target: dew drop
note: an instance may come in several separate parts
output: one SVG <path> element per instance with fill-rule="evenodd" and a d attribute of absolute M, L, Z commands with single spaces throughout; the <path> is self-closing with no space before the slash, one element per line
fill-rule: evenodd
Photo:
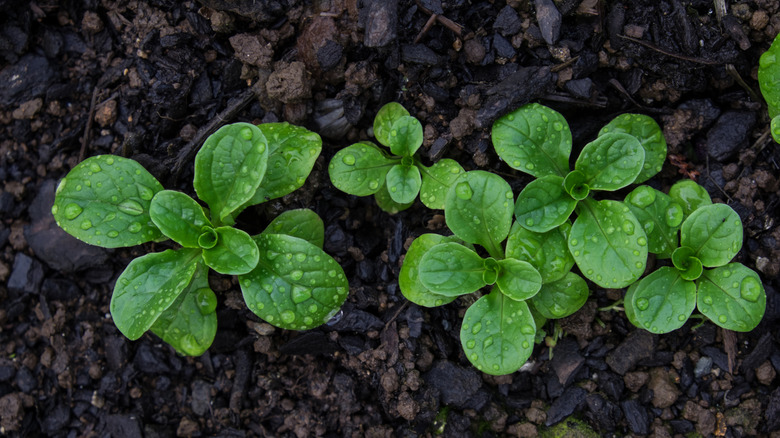
<path fill-rule="evenodd" d="M 217 300 L 215 294 L 210 289 L 206 288 L 202 288 L 197 290 L 195 298 L 196 302 L 199 312 L 203 315 L 208 315 L 212 313 L 216 310 L 217 304 Z"/>
<path fill-rule="evenodd" d="M 311 304 L 310 306 L 309 304 L 308 311 L 311 313 L 316 313 L 319 309 L 317 305 L 318 304 Z"/>
<path fill-rule="evenodd" d="M 307 255 L 303 253 L 299 253 L 295 255 L 295 257 L 296 261 L 300 262 L 304 262 L 306 260 L 307 256 Z"/>
<path fill-rule="evenodd" d="M 523 341 L 521 345 L 523 349 L 528 349 L 530 346 L 529 342 L 525 341 Z"/>
<path fill-rule="evenodd" d="M 728 317 L 724 314 L 722 314 L 718 316 L 718 321 L 721 323 L 726 323 L 728 321 Z"/>
<path fill-rule="evenodd" d="M 342 157 L 342 162 L 347 165 L 351 166 L 355 164 L 356 160 L 354 155 L 350 154 L 347 154 Z"/>
<path fill-rule="evenodd" d="M 631 221 L 625 220 L 627 221 L 624 221 L 621 227 L 624 232 L 629 235 L 633 235 L 635 230 L 634 225 Z"/>
<path fill-rule="evenodd" d="M 492 336 L 488 336 L 483 342 L 483 348 L 487 348 L 491 346 L 494 342 L 493 338 Z"/>
<path fill-rule="evenodd" d="M 641 262 L 636 262 L 635 265 L 637 269 L 642 269 L 644 266 L 645 265 Z"/>
<path fill-rule="evenodd" d="M 533 170 L 535 167 L 533 163 L 527 163 L 526 165 L 526 169 L 529 170 Z"/>
<path fill-rule="evenodd" d="M 678 321 L 682 322 L 686 320 L 687 319 L 686 315 L 682 314 L 681 314 L 677 316 Z"/>
<path fill-rule="evenodd" d="M 530 227 L 534 225 L 535 222 L 534 219 L 529 217 L 525 221 L 526 226 Z"/>
<path fill-rule="evenodd" d="M 474 340 L 468 340 L 466 344 L 467 348 L 469 348 L 470 349 L 475 347 L 476 343 Z"/>
<path fill-rule="evenodd" d="M 311 290 L 307 288 L 299 286 L 293 286 L 291 293 L 291 299 L 295 304 L 299 304 L 311 298 Z"/>
<path fill-rule="evenodd" d="M 713 302 L 713 300 L 711 296 L 705 296 L 703 299 L 704 304 L 709 305 L 711 305 Z"/>
<path fill-rule="evenodd" d="M 642 311 L 646 310 L 649 306 L 649 301 L 645 298 L 639 298 L 636 302 L 636 306 L 638 310 Z"/>
<path fill-rule="evenodd" d="M 118 237 L 119 233 L 115 230 L 112 230 L 107 233 L 107 236 L 111 238 L 115 238 Z"/>
<path fill-rule="evenodd" d="M 289 310 L 284 310 L 286 311 L 281 312 L 280 316 L 283 322 L 289 324 L 295 321 L 295 313 Z"/>
<path fill-rule="evenodd" d="M 132 233 L 138 233 L 142 228 L 142 224 L 138 222 L 132 222 L 128 227 L 128 231 Z"/>
<path fill-rule="evenodd" d="M 523 334 L 530 335 L 535 334 L 535 332 L 536 332 L 532 326 L 529 325 L 525 325 L 521 327 L 521 331 Z"/>
<path fill-rule="evenodd" d="M 242 129 L 241 128 L 240 133 L 241 137 L 245 140 L 251 140 L 253 136 L 253 132 L 252 131 L 249 127 L 246 127 Z"/>
<path fill-rule="evenodd" d="M 637 240 L 637 244 L 641 245 L 639 246 L 643 246 L 647 245 L 647 241 L 646 238 L 642 237 L 639 237 Z"/>
<path fill-rule="evenodd" d="M 92 229 L 92 224 L 90 220 L 88 219 L 86 219 L 81 222 L 80 227 L 83 230 L 89 230 L 91 227 Z"/>
<path fill-rule="evenodd" d="M 83 210 L 78 204 L 74 203 L 68 203 L 64 208 L 63 213 L 66 219 L 71 220 L 75 219 L 77 217 L 81 214 Z"/>
<path fill-rule="evenodd" d="M 634 205 L 639 208 L 644 208 L 648 206 L 654 202 L 656 197 L 656 193 L 652 188 L 645 186 L 641 186 L 633 192 L 630 202 Z"/>
<path fill-rule="evenodd" d="M 369 187 L 371 190 L 375 190 L 378 189 L 379 184 L 377 180 L 373 180 L 369 182 Z"/>
<path fill-rule="evenodd" d="M 139 202 L 129 199 L 119 204 L 117 208 L 124 213 L 134 216 L 140 215 L 144 213 L 144 209 Z"/>
<path fill-rule="evenodd" d="M 570 241 L 570 245 L 573 246 L 577 246 L 579 243 L 577 239 L 573 239 Z"/>
<path fill-rule="evenodd" d="M 674 228 L 678 227 L 683 221 L 684 213 L 682 208 L 679 204 L 675 203 L 671 203 L 666 210 L 664 219 L 667 226 Z"/>
<path fill-rule="evenodd" d="M 476 335 L 477 334 L 481 331 L 482 325 L 480 322 L 476 322 L 478 323 L 475 323 L 471 330 L 472 334 Z"/>
<path fill-rule="evenodd" d="M 740 296 L 744 299 L 751 302 L 757 302 L 761 293 L 762 287 L 759 281 L 755 277 L 748 276 L 743 279 L 740 285 Z"/>
<path fill-rule="evenodd" d="M 465 200 L 470 200 L 473 195 L 473 191 L 468 182 L 462 181 L 456 185 L 455 191 L 458 198 Z"/>
<path fill-rule="evenodd" d="M 140 198 L 148 201 L 152 199 L 154 195 L 154 192 L 149 188 L 141 184 L 136 184 Z"/>

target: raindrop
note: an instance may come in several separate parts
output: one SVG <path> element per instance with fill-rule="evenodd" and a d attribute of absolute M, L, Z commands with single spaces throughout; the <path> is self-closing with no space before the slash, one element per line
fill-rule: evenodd
<path fill-rule="evenodd" d="M 525 341 L 523 341 L 521 345 L 523 349 L 528 349 L 530 346 L 529 342 Z"/>
<path fill-rule="evenodd" d="M 474 335 L 478 334 L 481 331 L 482 325 L 480 322 L 476 322 L 478 323 L 475 323 L 471 330 Z"/>
<path fill-rule="evenodd" d="M 307 255 L 303 253 L 299 253 L 295 255 L 295 257 L 296 261 L 300 262 L 304 262 L 306 260 L 307 256 Z"/>
<path fill-rule="evenodd" d="M 355 164 L 356 160 L 355 156 L 351 154 L 347 154 L 342 157 L 342 162 L 347 165 L 349 165 L 351 166 Z"/>
<path fill-rule="evenodd" d="M 535 334 L 536 332 L 532 326 L 528 325 L 525 325 L 521 327 L 521 331 L 523 334 L 530 335 Z"/>
<path fill-rule="evenodd" d="M 91 227 L 92 229 L 92 224 L 90 220 L 88 219 L 86 219 L 81 222 L 80 227 L 83 230 L 89 230 Z"/>
<path fill-rule="evenodd" d="M 253 136 L 253 132 L 252 131 L 249 127 L 246 127 L 242 129 L 241 128 L 240 133 L 241 137 L 245 140 L 251 140 Z"/>
<path fill-rule="evenodd" d="M 638 310 L 642 311 L 646 310 L 649 306 L 649 301 L 645 298 L 638 298 L 636 302 L 636 306 Z"/>
<path fill-rule="evenodd" d="M 473 191 L 468 182 L 463 181 L 458 183 L 455 188 L 456 196 L 461 199 L 466 200 L 470 200 L 473 195 Z"/>
<path fill-rule="evenodd" d="M 116 238 L 119 234 L 116 230 L 112 230 L 107 233 L 107 236 L 112 238 Z"/>
<path fill-rule="evenodd" d="M 632 195 L 630 202 L 634 205 L 639 208 L 645 208 L 651 204 L 655 201 L 656 195 L 655 190 L 651 188 L 646 186 L 642 186 L 637 188 Z"/>
<path fill-rule="evenodd" d="M 379 184 L 377 180 L 373 180 L 369 182 L 369 187 L 371 190 L 375 190 L 378 189 Z"/>
<path fill-rule="evenodd" d="M 319 309 L 317 305 L 318 304 L 311 304 L 310 306 L 309 304 L 308 311 L 311 313 L 316 313 Z"/>
<path fill-rule="evenodd" d="M 757 302 L 760 295 L 762 287 L 759 281 L 755 277 L 748 276 L 743 279 L 740 286 L 740 296 L 744 299 L 751 302 Z"/>
<path fill-rule="evenodd" d="M 534 165 L 533 163 L 527 163 L 526 165 L 526 169 L 529 170 L 533 170 L 535 166 Z"/>
<path fill-rule="evenodd" d="M 476 343 L 474 340 L 468 340 L 466 344 L 467 348 L 469 348 L 470 349 L 475 347 Z"/>
<path fill-rule="evenodd" d="M 487 348 L 491 346 L 494 342 L 493 338 L 492 336 L 488 336 L 483 342 L 483 348 Z"/>
<path fill-rule="evenodd" d="M 721 323 L 726 323 L 728 321 L 728 317 L 724 314 L 722 314 L 718 316 L 718 321 Z"/>
<path fill-rule="evenodd" d="M 625 220 L 627 221 L 624 221 L 621 228 L 622 228 L 625 233 L 629 235 L 633 235 L 635 230 L 634 225 L 631 221 Z"/>
<path fill-rule="evenodd" d="M 705 296 L 703 299 L 704 304 L 708 305 L 712 305 L 713 304 L 713 300 L 711 296 Z"/>
<path fill-rule="evenodd" d="M 526 226 L 530 227 L 534 225 L 535 222 L 534 222 L 533 218 L 528 217 L 525 221 Z"/>
<path fill-rule="evenodd" d="M 128 227 L 128 231 L 130 231 L 132 233 L 137 233 L 142 230 L 142 225 L 138 222 L 132 222 Z"/>
<path fill-rule="evenodd" d="M 214 312 L 217 306 L 217 300 L 215 295 L 210 289 L 206 288 L 202 288 L 197 290 L 195 299 L 198 307 L 199 312 L 203 315 L 208 315 Z"/>
<path fill-rule="evenodd" d="M 665 221 L 666 225 L 672 228 L 675 228 L 681 224 L 684 216 L 683 208 L 678 204 L 672 202 L 666 210 L 665 215 Z"/>
<path fill-rule="evenodd" d="M 152 199 L 154 195 L 154 192 L 149 188 L 143 185 L 139 184 L 136 185 L 137 187 L 140 198 L 148 201 Z"/>
<path fill-rule="evenodd" d="M 311 290 L 307 288 L 299 286 L 293 286 L 291 293 L 291 299 L 295 304 L 299 304 L 311 298 Z"/>
<path fill-rule="evenodd" d="M 64 214 L 65 218 L 69 220 L 73 220 L 81 214 L 83 210 L 78 204 L 74 203 L 68 203 L 64 208 Z"/>
<path fill-rule="evenodd" d="M 292 323 L 295 319 L 295 313 L 289 310 L 284 310 L 286 311 L 281 312 L 280 316 L 283 322 L 288 324 Z"/>
<path fill-rule="evenodd" d="M 637 243 L 641 246 L 644 246 L 648 243 L 647 242 L 646 238 L 642 237 L 640 237 L 637 239 Z"/>
<path fill-rule="evenodd" d="M 117 208 L 124 213 L 135 216 L 143 214 L 144 210 L 140 203 L 130 199 L 128 199 L 119 204 Z"/>
<path fill-rule="evenodd" d="M 296 281 L 301 279 L 303 275 L 303 272 L 300 270 L 293 270 L 290 274 L 290 276 L 292 279 Z"/>
<path fill-rule="evenodd" d="M 686 315 L 682 314 L 678 315 L 678 321 L 682 322 L 686 320 L 687 319 Z"/>

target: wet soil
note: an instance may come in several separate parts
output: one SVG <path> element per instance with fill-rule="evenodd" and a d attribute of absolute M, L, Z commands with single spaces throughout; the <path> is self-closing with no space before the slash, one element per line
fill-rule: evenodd
<path fill-rule="evenodd" d="M 780 436 L 780 412 L 777 275 L 780 268 L 778 185 L 780 150 L 768 135 L 768 121 L 756 81 L 758 58 L 780 30 L 780 4 L 766 0 L 731 2 L 724 12 L 705 0 L 616 1 L 556 0 L 474 2 L 425 0 L 98 1 L 0 0 L 0 181 L 0 434 L 9 436 L 118 437 L 224 436 L 327 437 L 531 437 L 556 432 L 569 436 Z M 419 205 L 392 216 L 379 210 L 372 199 L 347 196 L 330 186 L 325 165 L 338 149 L 368 137 L 374 113 L 388 101 L 399 101 L 424 123 L 423 159 L 455 158 L 467 168 L 497 171 L 519 191 L 529 179 L 500 162 L 490 143 L 490 124 L 508 111 L 533 100 L 552 107 L 569 119 L 577 146 L 586 144 L 614 115 L 632 111 L 653 116 L 663 128 L 669 145 L 669 160 L 650 184 L 665 190 L 678 178 L 697 178 L 715 200 L 732 205 L 745 223 L 745 244 L 736 259 L 760 273 L 767 291 L 767 311 L 762 323 L 750 333 L 735 333 L 692 321 L 674 333 L 658 336 L 633 328 L 620 311 L 606 310 L 624 292 L 595 288 L 583 310 L 559 323 L 565 334 L 552 349 L 540 344 L 522 371 L 498 378 L 477 372 L 464 357 L 457 336 L 468 296 L 441 308 L 423 309 L 404 300 L 396 280 L 405 249 L 419 233 L 444 230 L 442 214 Z M 138 160 L 169 188 L 192 193 L 192 155 L 207 134 L 226 121 L 290 121 L 320 132 L 325 141 L 322 155 L 303 189 L 240 217 L 242 228 L 258 231 L 281 210 L 303 207 L 315 209 L 327 224 L 325 249 L 341 263 L 350 279 L 350 296 L 332 322 L 309 332 L 284 331 L 265 324 L 244 307 L 235 279 L 214 275 L 210 280 L 219 297 L 219 330 L 213 346 L 201 358 L 181 357 L 150 333 L 131 343 L 115 329 L 107 309 L 114 280 L 134 256 L 161 249 L 159 243 L 112 251 L 90 247 L 67 236 L 55 226 L 49 212 L 56 182 L 84 157 L 110 152 Z"/>

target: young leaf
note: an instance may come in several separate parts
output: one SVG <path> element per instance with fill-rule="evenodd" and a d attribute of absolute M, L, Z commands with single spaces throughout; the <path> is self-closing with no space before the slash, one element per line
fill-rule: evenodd
<path fill-rule="evenodd" d="M 638 282 L 636 287 L 630 288 L 625 297 L 624 304 L 627 315 L 629 311 L 634 317 L 630 320 L 638 327 L 643 328 L 653 333 L 668 333 L 683 326 L 692 313 L 696 305 L 696 285 L 692 281 L 688 281 L 682 278 L 679 271 L 672 267 L 665 266 L 660 268 Z"/>
<path fill-rule="evenodd" d="M 682 223 L 684 213 L 682 207 L 666 194 L 648 186 L 639 186 L 626 196 L 625 203 L 641 224 L 648 237 L 648 251 L 655 254 L 660 258 L 669 258 L 673 250 L 678 247 L 678 231 Z"/>
<path fill-rule="evenodd" d="M 319 135 L 302 127 L 283 122 L 284 123 L 265 123 L 257 126 L 268 141 L 268 162 L 266 172 L 262 179 L 262 183 L 257 189 L 253 196 L 241 209 L 287 195 L 302 186 L 313 169 L 314 164 L 322 149 L 322 141 Z"/>
<path fill-rule="evenodd" d="M 183 193 L 175 191 L 164 190 L 157 193 L 152 200 L 150 207 L 150 215 L 153 222 L 162 232 L 166 236 L 185 247 L 192 248 L 199 248 L 198 240 L 204 226 L 212 226 L 201 206 L 194 199 Z"/>
<path fill-rule="evenodd" d="M 453 238 L 443 236 L 436 234 L 423 234 L 414 240 L 404 257 L 398 280 L 402 294 L 410 301 L 424 307 L 436 307 L 441 306 L 453 301 L 457 296 L 447 296 L 436 294 L 432 292 L 421 283 L 419 276 L 419 269 L 421 260 L 424 254 L 433 247 L 442 243 L 451 242 Z"/>
<path fill-rule="evenodd" d="M 184 290 L 191 281 L 198 264 L 201 251 L 196 249 L 180 249 L 148 254 L 133 260 L 119 277 L 116 282 L 110 304 L 110 311 L 116 327 L 128 338 L 134 340 L 143 335 Z"/>
<path fill-rule="evenodd" d="M 247 273 L 253 270 L 258 263 L 259 253 L 258 249 L 251 237 L 246 232 L 230 227 L 221 227 L 214 229 L 218 238 L 216 243 L 213 247 L 203 250 L 203 260 L 210 267 L 221 274 L 230 275 L 239 275 Z"/>
<path fill-rule="evenodd" d="M 696 210 L 683 222 L 681 230 L 681 245 L 690 247 L 694 250 L 694 254 L 705 267 L 715 267 L 724 265 L 731 261 L 741 248 L 743 241 L 742 223 L 739 216 L 732 208 L 725 204 L 713 204 L 700 207 Z"/>
<path fill-rule="evenodd" d="M 634 136 L 641 144 L 645 152 L 645 159 L 640 173 L 633 183 L 638 184 L 644 182 L 656 174 L 660 171 L 666 159 L 667 151 L 667 145 L 661 129 L 654 119 L 646 115 L 634 114 L 624 114 L 615 118 L 609 123 L 599 132 L 599 136 L 612 132 L 625 133 Z"/>
<path fill-rule="evenodd" d="M 698 287 L 697 306 L 699 311 L 716 324 L 726 329 L 743 332 L 750 331 L 756 327 L 763 317 L 766 306 L 766 293 L 759 277 L 755 272 L 739 263 L 731 263 L 725 266 L 710 270 L 706 270 L 697 283 Z"/>
<path fill-rule="evenodd" d="M 163 189 L 162 185 L 137 162 L 113 155 L 101 155 L 88 158 L 73 168 L 57 187 L 55 199 L 51 211 L 58 225 L 69 234 L 89 244 L 109 248 L 132 246 L 161 238 L 161 233 L 151 220 L 149 211 L 150 203 L 154 195 Z"/>
<path fill-rule="evenodd" d="M 514 213 L 518 223 L 527 229 L 539 233 L 543 233 L 551 230 L 563 224 L 570 216 L 576 207 L 577 201 L 564 191 L 563 178 L 556 175 L 549 175 L 530 182 L 521 192 L 515 204 Z"/>
<path fill-rule="evenodd" d="M 382 107 L 376 114 L 373 125 L 374 136 L 380 144 L 390 147 L 392 143 L 391 136 L 392 128 L 394 123 L 401 118 L 410 116 L 410 113 L 400 104 L 396 102 L 390 102 Z"/>
<path fill-rule="evenodd" d="M 548 283 L 544 283 L 538 293 L 531 298 L 531 303 L 536 311 L 544 317 L 550 319 L 558 319 L 566 317 L 574 313 L 584 305 L 589 295 L 589 290 L 586 282 L 578 275 L 572 272 L 567 272 L 564 277 L 556 281 Z"/>
<path fill-rule="evenodd" d="M 420 190 L 420 198 L 424 205 L 431 209 L 444 209 L 446 196 L 449 189 L 460 174 L 464 173 L 464 169 L 455 161 L 451 159 L 441 159 L 430 167 L 425 167 L 418 163 L 418 167 L 422 174 L 422 182 Z"/>
<path fill-rule="evenodd" d="M 579 268 L 588 279 L 605 288 L 620 288 L 628 286 L 639 278 L 645 270 L 647 255 L 647 237 L 640 223 L 623 203 L 609 200 L 598 201 L 586 199 L 578 204 L 578 217 L 573 224 L 569 238 L 569 248 Z"/>
<path fill-rule="evenodd" d="M 515 301 L 505 296 L 498 289 L 494 289 L 491 293 L 480 298 L 466 311 L 460 333 L 461 343 L 469 361 L 480 370 L 490 375 L 501 375 L 513 373 L 519 369 L 531 355 L 536 332 L 536 328 L 533 317 L 525 301 Z"/>
<path fill-rule="evenodd" d="M 417 167 L 412 165 L 396 164 L 389 171 L 386 176 L 386 184 L 389 194 L 393 201 L 399 204 L 405 204 L 413 202 L 419 193 L 421 185 L 421 174 Z"/>
<path fill-rule="evenodd" d="M 302 239 L 282 234 L 261 234 L 253 237 L 261 255 L 260 260 L 254 270 L 238 278 L 246 304 L 250 310 L 269 323 L 281 328 L 295 330 L 307 330 L 328 322 L 344 302 L 348 292 L 348 282 L 342 269 L 336 261 L 316 246 Z"/>
<path fill-rule="evenodd" d="M 501 244 L 510 231 L 513 209 L 513 194 L 510 185 L 499 176 L 485 171 L 471 171 L 462 174 L 448 192 L 445 210 L 445 218 L 447 225 L 457 237 L 467 242 L 481 245 L 496 259 L 504 259 Z"/>
<path fill-rule="evenodd" d="M 628 134 L 615 132 L 601 135 L 584 147 L 575 164 L 575 169 L 581 171 L 587 177 L 585 182 L 591 190 L 600 190 L 615 191 L 632 183 L 642 170 L 645 157 L 645 152 L 640 143 L 636 138 Z"/>
<path fill-rule="evenodd" d="M 208 204 L 215 224 L 232 224 L 234 215 L 256 192 L 266 172 L 268 157 L 267 141 L 261 130 L 257 126 L 247 123 L 236 123 L 224 126 L 207 138 L 195 159 L 194 188 L 199 198 Z"/>
<path fill-rule="evenodd" d="M 335 154 L 329 165 L 329 174 L 331 181 L 336 188 L 349 194 L 360 196 L 366 196 L 376 193 L 385 183 L 385 177 L 389 171 L 400 159 L 387 157 L 381 149 L 372 143 L 362 142 L 346 147 Z"/>
<path fill-rule="evenodd" d="M 192 356 L 198 356 L 204 353 L 212 343 L 216 333 L 217 325 L 216 309 L 217 299 L 208 282 L 208 267 L 199 262 L 191 282 L 175 300 L 157 319 L 151 327 L 151 331 L 175 349 L 180 354 Z"/>
<path fill-rule="evenodd" d="M 674 184 L 669 191 L 669 196 L 683 208 L 684 217 L 688 217 L 690 214 L 701 206 L 713 204 L 707 190 L 694 181 L 690 180 L 682 180 Z"/>
<path fill-rule="evenodd" d="M 780 115 L 778 115 L 771 119 L 770 126 L 770 131 L 772 136 L 775 141 L 776 142 L 780 143 Z"/>
<path fill-rule="evenodd" d="M 780 36 L 776 36 L 768 50 L 762 54 L 759 60 L 758 79 L 761 93 L 767 103 L 769 116 L 773 119 L 780 114 Z"/>
<path fill-rule="evenodd" d="M 294 210 L 288 210 L 282 213 L 273 220 L 270 223 L 263 232 L 263 234 L 284 234 L 303 239 L 322 249 L 324 242 L 324 225 L 322 220 L 314 211 L 307 209 L 296 209 Z"/>
<path fill-rule="evenodd" d="M 530 298 L 537 294 L 542 284 L 542 278 L 538 271 L 528 262 L 510 258 L 498 261 L 500 269 L 496 284 L 504 295 L 516 301 L 522 301 Z"/>
<path fill-rule="evenodd" d="M 408 203 L 402 204 L 395 202 L 390 195 L 385 184 L 384 183 L 374 195 L 375 202 L 380 209 L 390 214 L 394 214 L 407 209 L 413 205 L 414 201 Z"/>
<path fill-rule="evenodd" d="M 438 295 L 454 297 L 471 293 L 483 287 L 487 284 L 484 278 L 485 268 L 485 262 L 476 252 L 458 243 L 450 242 L 438 244 L 432 247 L 422 256 L 418 266 L 420 283 L 427 289 Z"/>
<path fill-rule="evenodd" d="M 549 175 L 565 176 L 569 171 L 569 157 L 571 152 L 572 138 L 568 124 L 561 114 L 547 107 L 533 103 L 524 106 L 500 118 L 492 126 L 492 139 L 497 153 L 510 167 L 525 172 L 538 178 Z"/>
<path fill-rule="evenodd" d="M 419 148 L 423 142 L 423 131 L 422 126 L 416 118 L 409 116 L 402 116 L 394 121 L 391 127 L 389 135 L 387 139 L 389 141 L 388 145 L 394 155 L 406 157 L 411 157 Z"/>
<path fill-rule="evenodd" d="M 544 284 L 561 279 L 570 271 L 574 264 L 574 260 L 567 247 L 567 237 L 571 226 L 567 221 L 562 226 L 544 233 L 537 233 L 526 229 L 516 222 L 512 226 L 506 245 L 506 257 L 528 262 L 537 269 Z"/>

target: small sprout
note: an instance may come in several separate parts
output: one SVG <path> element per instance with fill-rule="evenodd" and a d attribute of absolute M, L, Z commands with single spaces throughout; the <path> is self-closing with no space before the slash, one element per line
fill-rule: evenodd
<path fill-rule="evenodd" d="M 347 193 L 358 196 L 374 195 L 378 205 L 385 211 L 392 214 L 410 207 L 419 194 L 421 200 L 428 208 L 437 209 L 444 208 L 446 194 L 451 184 L 464 170 L 458 163 L 450 159 L 441 160 L 429 167 L 423 165 L 417 152 L 423 142 L 423 131 L 421 123 L 399 104 L 391 102 L 382 107 L 376 115 L 373 126 L 374 136 L 380 144 L 390 149 L 390 153 L 370 142 L 360 142 L 343 149 L 334 156 L 329 165 L 329 175 L 334 186 Z"/>
<path fill-rule="evenodd" d="M 758 75 L 759 86 L 761 93 L 766 101 L 768 109 L 768 113 L 771 120 L 770 127 L 771 136 L 780 144 L 780 35 L 775 37 L 769 49 L 761 55 L 759 60 Z"/>

